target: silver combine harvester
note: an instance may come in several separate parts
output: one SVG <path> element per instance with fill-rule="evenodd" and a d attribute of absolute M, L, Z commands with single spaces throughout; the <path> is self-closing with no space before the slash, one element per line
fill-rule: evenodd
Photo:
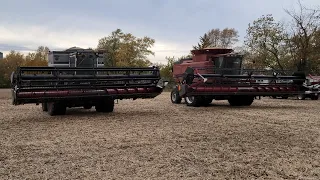
<path fill-rule="evenodd" d="M 86 109 L 91 109 L 94 105 L 97 112 L 112 112 L 114 109 L 114 100 L 146 98 L 153 98 L 161 94 L 167 83 L 160 78 L 160 72 L 158 67 L 147 67 L 137 68 L 129 67 L 125 68 L 113 67 L 104 67 L 104 58 L 106 54 L 100 51 L 96 51 L 89 49 L 71 48 L 64 51 L 51 51 L 48 55 L 48 66 L 44 67 L 18 67 L 16 71 L 12 73 L 11 80 L 13 105 L 30 104 L 42 104 L 42 110 L 47 112 L 51 115 L 61 115 L 66 113 L 66 108 L 78 107 L 82 107 Z"/>

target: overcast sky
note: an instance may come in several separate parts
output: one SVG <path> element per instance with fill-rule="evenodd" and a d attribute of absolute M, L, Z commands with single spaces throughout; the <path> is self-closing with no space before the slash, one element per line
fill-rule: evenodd
<path fill-rule="evenodd" d="M 161 62 L 165 63 L 165 56 L 180 56 L 188 53 L 192 46 L 198 42 L 200 36 L 212 28 L 219 28 L 232 27 L 239 31 L 241 43 L 245 35 L 248 24 L 262 15 L 267 14 L 273 14 L 277 20 L 283 20 L 289 17 L 284 13 L 284 8 L 293 9 L 297 4 L 297 0 L 201 0 L 121 0 L 92 0 L 88 1 L 74 0 L 49 0 L 0 0 L 0 51 L 6 53 L 11 50 L 26 52 L 34 50 L 41 45 L 48 46 L 51 50 L 71 47 L 76 46 L 85 48 L 90 47 L 96 47 L 99 39 L 110 34 L 114 30 L 118 28 L 122 29 L 126 33 L 132 33 L 136 36 L 148 36 L 154 38 L 156 41 L 154 48 L 155 56 L 150 58 L 154 62 Z M 300 1 L 309 6 L 320 6 L 320 0 L 302 0 Z"/>

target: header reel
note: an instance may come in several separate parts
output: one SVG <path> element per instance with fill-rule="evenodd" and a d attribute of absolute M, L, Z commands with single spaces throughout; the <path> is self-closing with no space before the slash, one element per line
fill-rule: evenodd
<path fill-rule="evenodd" d="M 110 96 L 115 99 L 140 98 L 151 98 L 156 96 L 161 93 L 166 84 L 161 80 L 159 70 L 157 67 L 142 68 L 79 68 L 34 67 L 19 67 L 16 72 L 12 73 L 11 77 L 11 81 L 13 93 L 13 104 L 15 105 L 27 103 L 37 103 L 62 98 L 70 99 L 71 98 L 88 98 L 95 97 Z"/>
<path fill-rule="evenodd" d="M 283 72 L 262 70 L 242 69 L 236 70 L 237 69 L 217 68 L 210 68 L 214 72 L 218 71 L 222 73 L 211 73 L 202 74 L 198 72 L 206 68 L 201 68 L 187 67 L 184 73 L 180 75 L 174 76 L 179 79 L 179 96 L 184 97 L 191 95 L 214 95 L 218 96 L 221 95 L 225 96 L 236 95 L 264 96 L 288 94 L 298 94 L 306 90 L 303 85 L 305 81 L 306 75 L 302 72 L 295 72 L 290 75 L 283 75 L 282 76 Z M 225 71 L 239 71 L 239 73 L 234 73 L 231 75 L 223 73 Z M 289 74 L 291 72 L 285 72 L 285 74 Z"/>

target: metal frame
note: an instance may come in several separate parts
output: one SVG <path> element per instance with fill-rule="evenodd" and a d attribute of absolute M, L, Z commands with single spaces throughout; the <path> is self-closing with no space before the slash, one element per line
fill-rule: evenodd
<path fill-rule="evenodd" d="M 165 84 L 161 79 L 158 67 L 134 68 L 81 68 L 77 67 L 73 68 L 67 67 L 18 67 L 12 78 L 12 88 L 13 104 L 38 103 L 48 101 L 53 101 L 56 99 L 90 98 L 110 96 L 115 99 L 142 98 L 152 98 L 161 93 Z M 76 72 L 84 71 L 88 74 L 81 74 Z"/>
<path fill-rule="evenodd" d="M 290 70 L 285 72 L 263 70 L 245 69 L 240 69 L 239 75 L 234 75 L 214 73 L 218 70 L 218 71 L 222 72 L 225 70 L 239 71 L 237 69 L 219 68 L 210 68 L 213 73 L 211 74 L 200 74 L 199 71 L 208 69 L 206 67 L 198 68 L 190 67 L 186 69 L 185 73 L 174 76 L 176 78 L 178 85 L 185 89 L 179 93 L 181 97 L 193 96 L 197 95 L 210 96 L 234 96 L 238 95 L 259 96 L 293 95 L 297 95 L 302 93 L 307 89 L 302 85 L 305 80 L 305 76 L 293 73 L 293 75 L 280 75 L 278 73 L 289 74 Z M 270 80 L 270 82 L 258 82 L 258 80 Z M 260 75 L 261 71 L 264 74 L 272 73 L 272 75 Z M 276 82 L 283 80 L 288 82 Z M 242 73 L 247 72 L 247 75 Z"/>

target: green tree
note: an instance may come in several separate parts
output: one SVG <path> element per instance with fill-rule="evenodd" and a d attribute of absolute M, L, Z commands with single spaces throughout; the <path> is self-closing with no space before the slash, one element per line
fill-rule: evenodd
<path fill-rule="evenodd" d="M 278 69 L 283 70 L 288 66 L 289 62 L 288 62 L 290 58 L 287 57 L 288 52 L 287 51 L 287 47 L 286 43 L 288 36 L 282 24 L 275 21 L 271 14 L 267 14 L 269 15 L 264 15 L 256 20 L 254 20 L 252 24 L 250 23 L 247 31 L 247 35 L 245 38 L 245 44 L 251 54 L 252 53 L 256 55 L 250 57 L 256 57 L 255 61 L 258 64 L 262 65 L 266 68 Z"/>
<path fill-rule="evenodd" d="M 175 84 L 172 71 L 175 63 L 181 63 L 179 62 L 183 59 L 191 58 L 193 56 L 189 55 L 185 55 L 177 58 L 173 56 L 174 57 L 166 57 L 167 63 L 167 64 L 160 66 L 160 74 L 162 78 L 168 81 L 169 81 L 168 87 L 169 89 L 173 87 Z"/>
<path fill-rule="evenodd" d="M 202 49 L 210 47 L 230 48 L 238 41 L 238 36 L 239 38 L 238 32 L 236 29 L 232 28 L 225 28 L 222 30 L 215 28 L 216 29 L 212 29 L 207 32 L 202 36 L 200 36 L 200 42 L 195 46 L 193 46 L 193 49 L 196 50 Z"/>
<path fill-rule="evenodd" d="M 313 37 L 311 42 L 312 46 L 312 52 L 310 53 L 309 60 L 311 61 L 310 64 L 311 64 L 310 73 L 320 75 L 320 28 L 318 31 L 314 33 L 314 37 Z"/>
<path fill-rule="evenodd" d="M 223 29 L 220 35 L 220 39 L 221 47 L 224 48 L 231 48 L 238 40 L 239 34 L 238 36 L 238 31 L 237 31 L 233 28 L 226 28 L 224 29 Z"/>
<path fill-rule="evenodd" d="M 5 78 L 5 74 L 6 68 L 5 70 L 6 66 L 5 59 L 1 59 L 3 60 L 0 60 L 0 88 L 4 88 L 9 87 L 9 83 L 8 79 Z"/>
<path fill-rule="evenodd" d="M 47 66 L 48 62 L 47 59 L 48 57 L 49 47 L 39 46 L 36 52 L 32 53 L 28 53 L 28 55 L 26 56 L 19 52 L 13 51 L 12 49 L 9 54 L 8 53 L 4 59 L 0 60 L 0 87 L 9 87 L 10 85 L 10 77 L 12 72 L 16 70 L 17 67 L 22 66 Z"/>
<path fill-rule="evenodd" d="M 221 30 L 217 28 L 209 30 L 206 34 L 208 35 L 209 41 L 211 46 L 215 47 L 228 48 L 232 48 L 235 43 L 238 42 L 239 35 L 237 30 L 233 28 L 225 28 Z"/>
<path fill-rule="evenodd" d="M 117 29 L 108 36 L 100 39 L 98 43 L 97 49 L 102 49 L 106 51 L 105 66 L 130 67 L 141 67 L 150 66 L 152 63 L 148 60 L 147 56 L 154 55 L 154 52 L 149 49 L 155 44 L 155 40 L 149 37 L 145 37 L 141 38 L 136 37 L 130 33 L 124 33 L 121 29 Z"/>
<path fill-rule="evenodd" d="M 116 66 L 116 61 L 115 57 L 118 52 L 120 48 L 120 41 L 121 37 L 125 34 L 120 30 L 122 29 L 118 29 L 114 31 L 109 36 L 101 38 L 98 43 L 97 49 L 103 49 L 106 53 L 107 54 L 105 58 L 105 66 Z"/>
<path fill-rule="evenodd" d="M 47 66 L 48 64 L 48 54 L 50 50 L 48 47 L 40 46 L 39 46 L 36 52 L 32 53 L 28 53 L 28 54 L 25 58 L 25 60 L 22 66 Z"/>
<path fill-rule="evenodd" d="M 48 54 L 50 50 L 48 47 L 44 46 L 39 46 L 36 52 L 36 59 L 44 61 L 48 61 Z"/>
<path fill-rule="evenodd" d="M 175 57 L 166 57 L 167 63 L 166 65 L 163 65 L 160 71 L 161 76 L 166 79 L 166 80 L 171 81 L 173 80 L 172 71 L 173 65 L 177 60 L 176 61 Z"/>
<path fill-rule="evenodd" d="M 202 36 L 199 37 L 200 41 L 197 46 L 193 46 L 193 49 L 196 50 L 207 48 L 211 45 L 210 39 L 207 33 L 206 33 Z"/>
<path fill-rule="evenodd" d="M 221 38 L 221 33 L 220 29 L 216 28 L 214 29 L 212 29 L 207 32 L 211 46 L 215 47 L 219 47 L 221 43 L 220 44 Z"/>
<path fill-rule="evenodd" d="M 17 67 L 22 65 L 24 62 L 24 55 L 18 52 L 14 51 L 10 51 L 10 53 L 6 55 L 6 57 L 0 61 L 0 71 L 1 75 L 0 82 L 2 87 L 9 87 L 10 83 L 10 77 L 12 72 L 16 70 Z"/>
<path fill-rule="evenodd" d="M 308 73 L 320 73 L 319 67 L 319 57 L 315 54 L 319 54 L 317 50 L 318 42 L 317 44 L 318 33 L 320 30 L 320 8 L 316 9 L 307 8 L 307 7 L 301 4 L 300 0 L 298 0 L 299 7 L 299 11 L 293 10 L 284 10 L 292 19 L 292 23 L 290 27 L 291 31 L 290 32 L 290 41 L 288 42 L 291 53 L 296 65 L 299 70 L 304 71 Z"/>

